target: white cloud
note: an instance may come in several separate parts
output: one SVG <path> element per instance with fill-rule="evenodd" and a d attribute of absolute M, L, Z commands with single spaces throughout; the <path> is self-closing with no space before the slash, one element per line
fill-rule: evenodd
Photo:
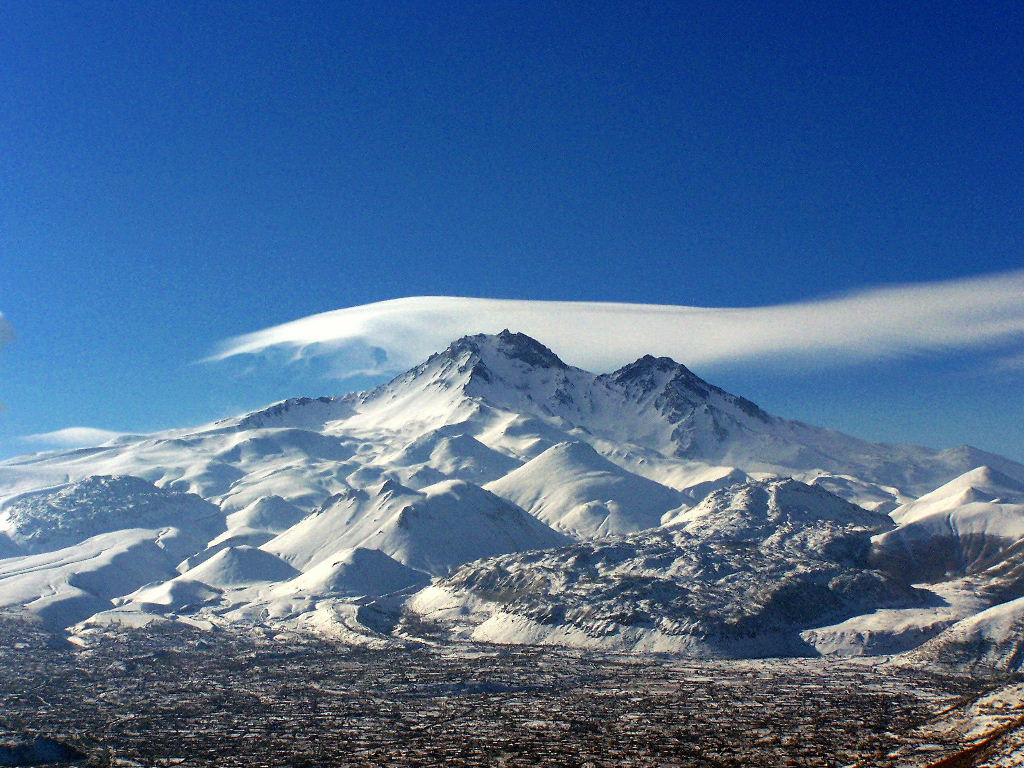
<path fill-rule="evenodd" d="M 877 287 L 841 296 L 796 303 L 750 308 L 712 308 L 612 303 L 500 300 L 453 297 L 409 297 L 330 311 L 226 340 L 207 360 L 220 360 L 240 355 L 273 355 L 295 363 L 325 356 L 333 359 L 339 376 L 404 370 L 462 335 L 512 328 L 541 340 L 571 364 L 597 371 L 611 370 L 646 353 L 669 356 L 687 364 L 694 365 L 783 357 L 799 364 L 832 365 L 922 352 L 964 350 L 1024 340 L 1024 270 L 1007 273 L 940 282 Z"/>
<path fill-rule="evenodd" d="M 46 433 L 33 434 L 21 437 L 23 441 L 45 445 L 69 448 L 85 446 L 95 446 L 122 436 L 125 433 L 96 428 L 79 426 L 66 428 Z"/>

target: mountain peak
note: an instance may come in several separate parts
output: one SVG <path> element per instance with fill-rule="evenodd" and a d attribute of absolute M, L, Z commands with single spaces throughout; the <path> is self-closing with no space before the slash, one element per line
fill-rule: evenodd
<path fill-rule="evenodd" d="M 525 334 L 504 329 L 498 334 L 480 334 L 464 336 L 451 344 L 446 351 L 451 356 L 456 356 L 466 351 L 482 356 L 490 356 L 488 353 L 525 363 L 531 367 L 540 368 L 567 369 L 568 367 L 554 352 L 540 342 Z"/>
<path fill-rule="evenodd" d="M 647 354 L 609 374 L 610 378 L 621 384 L 627 384 L 643 380 L 650 380 L 655 377 L 661 378 L 666 374 L 672 374 L 674 378 L 680 378 L 703 381 L 682 364 L 668 357 L 657 357 Z"/>
<path fill-rule="evenodd" d="M 640 401 L 655 397 L 655 405 L 674 423 L 683 419 L 696 408 L 711 402 L 713 398 L 765 423 L 770 422 L 770 417 L 755 404 L 744 398 L 732 395 L 706 381 L 682 364 L 670 358 L 645 355 L 636 361 L 602 377 L 628 393 L 631 398 Z"/>

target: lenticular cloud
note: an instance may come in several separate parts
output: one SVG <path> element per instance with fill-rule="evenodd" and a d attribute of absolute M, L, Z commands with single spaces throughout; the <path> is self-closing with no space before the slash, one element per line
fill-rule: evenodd
<path fill-rule="evenodd" d="M 21 437 L 23 441 L 69 448 L 101 444 L 122 436 L 125 433 L 90 427 L 75 426 L 61 429 L 51 432 L 28 435 Z"/>
<path fill-rule="evenodd" d="M 808 362 L 846 363 L 929 351 L 975 349 L 1024 339 L 1024 275 L 1023 271 L 951 281 L 874 288 L 842 296 L 797 303 L 747 308 L 714 308 L 615 303 L 508 300 L 434 296 L 401 298 L 322 313 L 226 340 L 207 360 L 220 360 L 241 355 L 284 354 L 291 362 L 332 355 L 345 362 L 335 367 L 340 375 L 402 371 L 460 336 L 473 333 L 494 333 L 507 328 L 539 338 L 569 363 L 593 370 L 609 370 L 647 353 L 667 356 L 696 365 L 779 357 Z"/>

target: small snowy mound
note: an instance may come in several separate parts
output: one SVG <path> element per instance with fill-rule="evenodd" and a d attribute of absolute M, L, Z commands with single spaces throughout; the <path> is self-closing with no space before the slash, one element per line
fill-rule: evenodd
<path fill-rule="evenodd" d="M 581 442 L 564 442 L 553 446 L 521 467 L 487 486 L 488 490 L 521 507 L 552 527 L 578 538 L 588 539 L 631 532 L 657 526 L 665 513 L 682 505 L 688 499 L 683 494 L 646 478 L 633 474 L 604 458 L 589 445 Z"/>
<path fill-rule="evenodd" d="M 261 582 L 284 581 L 298 575 L 298 571 L 287 563 L 268 552 L 249 546 L 239 546 L 226 548 L 204 562 L 186 572 L 188 579 L 217 587 L 232 587 Z"/>
<path fill-rule="evenodd" d="M 417 438 L 385 461 L 387 464 L 402 467 L 411 467 L 422 465 L 439 473 L 440 479 L 453 478 L 481 484 L 500 478 L 520 466 L 521 462 L 486 446 L 472 436 L 460 433 L 451 435 L 451 429 L 439 429 L 427 433 Z"/>
<path fill-rule="evenodd" d="M 430 578 L 426 573 L 405 566 L 379 550 L 366 549 L 360 547 L 341 551 L 302 574 L 279 586 L 274 592 L 281 595 L 298 592 L 314 595 L 325 595 L 350 597 L 365 596 L 379 596 L 416 586 L 421 587 L 429 583 Z"/>
<path fill-rule="evenodd" d="M 229 529 L 244 528 L 269 531 L 277 533 L 286 529 L 299 522 L 306 514 L 296 506 L 277 495 L 262 496 L 237 512 L 231 514 L 226 518 Z"/>
<path fill-rule="evenodd" d="M 140 589 L 128 596 L 114 601 L 118 605 L 126 605 L 145 612 L 163 613 L 184 611 L 201 605 L 217 598 L 222 594 L 222 590 L 199 581 L 184 577 L 177 577 L 169 581 L 147 586 Z"/>

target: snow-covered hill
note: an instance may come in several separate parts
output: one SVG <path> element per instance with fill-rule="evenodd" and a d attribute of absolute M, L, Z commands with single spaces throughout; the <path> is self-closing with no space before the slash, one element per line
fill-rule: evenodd
<path fill-rule="evenodd" d="M 898 507 L 890 514 L 899 525 L 897 529 L 877 537 L 874 542 L 874 562 L 891 570 L 898 570 L 920 581 L 935 581 L 975 572 L 995 562 L 1008 549 L 1024 537 L 1024 484 L 987 467 L 979 467 L 957 478 L 916 500 Z"/>
<path fill-rule="evenodd" d="M 446 481 L 416 492 L 393 481 L 387 481 L 372 491 L 353 491 L 332 497 L 328 503 L 296 525 L 262 546 L 304 571 L 343 550 L 358 548 L 379 550 L 404 565 L 434 575 L 444 575 L 461 563 L 497 554 L 558 546 L 565 543 L 565 538 L 519 508 L 472 484 L 462 481 Z"/>
<path fill-rule="evenodd" d="M 130 528 L 156 528 L 172 526 L 182 529 L 211 534 L 224 528 L 223 516 L 217 507 L 195 495 L 161 489 L 139 478 L 127 476 L 95 476 L 81 481 L 25 493 L 10 499 L 0 507 L 0 528 L 10 541 L 26 553 L 45 552 L 75 544 L 98 534 Z"/>
<path fill-rule="evenodd" d="M 691 500 L 682 493 L 627 471 L 603 457 L 585 442 L 556 444 L 525 464 L 487 486 L 488 490 L 518 505 L 554 528 L 577 538 L 592 539 L 610 535 L 627 533 L 657 526 L 663 515 Z"/>
<path fill-rule="evenodd" d="M 1024 596 L 1014 600 L 999 604 L 963 619 L 908 654 L 900 663 L 948 667 L 984 674 L 1019 672 L 1024 668 Z"/>
<path fill-rule="evenodd" d="M 112 601 L 147 583 L 174 578 L 178 561 L 201 548 L 225 526 L 219 508 L 193 495 L 158 488 L 136 477 L 93 477 L 86 480 L 15 496 L 0 511 L 7 534 L 23 551 L 32 553 L 0 560 L 0 609 L 22 609 L 54 626 L 62 628 L 112 606 Z"/>
<path fill-rule="evenodd" d="M 968 446 L 945 450 L 875 443 L 778 417 L 701 379 L 679 362 L 647 356 L 612 373 L 595 374 L 567 365 L 534 338 L 507 332 L 464 337 L 385 385 L 340 397 L 298 398 L 196 428 L 120 437 L 95 448 L 34 454 L 0 462 L 0 610 L 31 612 L 57 627 L 81 621 L 277 622 L 352 638 L 365 631 L 379 640 L 395 627 L 406 608 L 458 636 L 721 655 L 905 650 L 1024 593 L 1024 465 Z"/>

